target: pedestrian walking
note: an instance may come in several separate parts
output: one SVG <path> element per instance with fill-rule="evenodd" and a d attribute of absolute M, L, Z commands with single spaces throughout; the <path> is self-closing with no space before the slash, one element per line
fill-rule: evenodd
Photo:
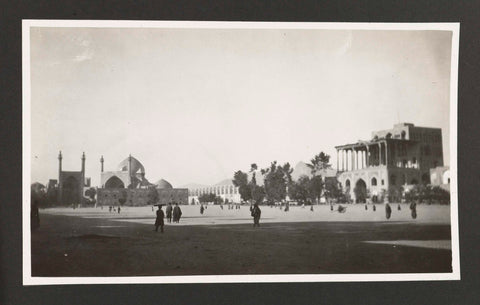
<path fill-rule="evenodd" d="M 203 216 L 204 210 L 203 203 L 200 208 L 200 212 Z"/>
<path fill-rule="evenodd" d="M 156 213 L 155 230 L 157 233 L 158 231 L 158 227 L 160 227 L 162 234 L 164 231 L 164 213 L 162 209 L 161 210 L 162 206 L 163 205 L 159 205 Z"/>
<path fill-rule="evenodd" d="M 175 203 L 175 207 L 173 209 L 173 221 L 179 223 L 182 213 L 182 212 L 179 206 L 178 207 L 178 203 Z"/>
<path fill-rule="evenodd" d="M 388 203 L 385 205 L 386 219 L 390 219 L 392 211 L 392 210 L 389 204 Z"/>
<path fill-rule="evenodd" d="M 413 201 L 410 205 L 411 215 L 412 219 L 416 219 L 417 218 L 416 203 L 414 202 Z"/>
<path fill-rule="evenodd" d="M 255 203 L 253 207 L 252 209 L 251 207 L 251 216 L 253 217 L 254 221 L 253 227 L 258 226 L 259 226 L 259 222 L 261 215 L 261 210 L 258 205 L 258 203 Z"/>
<path fill-rule="evenodd" d="M 172 208 L 173 210 L 171 202 L 169 202 L 167 207 L 166 210 L 166 214 L 167 220 L 170 224 L 172 221 Z"/>

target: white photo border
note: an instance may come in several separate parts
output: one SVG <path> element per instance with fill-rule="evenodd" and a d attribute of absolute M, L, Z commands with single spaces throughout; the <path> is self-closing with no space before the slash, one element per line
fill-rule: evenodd
<path fill-rule="evenodd" d="M 82 284 L 153 284 L 200 283 L 237 283 L 268 282 L 272 283 L 289 282 L 346 282 L 387 281 L 425 281 L 460 280 L 458 213 L 457 140 L 457 108 L 459 40 L 460 23 L 364 23 L 271 22 L 217 22 L 195 21 L 148 21 L 104 20 L 22 20 L 22 106 L 23 187 L 22 207 L 23 239 L 23 285 L 59 285 Z M 372 274 L 292 274 L 270 275 L 213 275 L 191 276 L 143 276 L 121 277 L 33 277 L 31 273 L 30 197 L 31 167 L 31 105 L 30 58 L 30 27 L 69 27 L 134 28 L 233 29 L 307 29 L 352 30 L 371 30 L 452 31 L 451 56 L 450 91 L 450 160 L 451 183 L 450 188 L 451 202 L 450 209 L 452 256 L 452 273 L 394 273 Z"/>

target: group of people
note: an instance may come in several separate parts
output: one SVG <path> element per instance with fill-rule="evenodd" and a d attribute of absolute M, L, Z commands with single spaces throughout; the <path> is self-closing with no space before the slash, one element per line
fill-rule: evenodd
<path fill-rule="evenodd" d="M 109 212 L 112 212 L 113 209 L 113 212 L 117 212 L 117 210 L 119 214 L 121 210 L 120 206 L 117 207 L 119 208 L 115 208 L 114 206 L 109 206 Z M 103 210 L 103 207 L 102 208 Z"/>
<path fill-rule="evenodd" d="M 171 223 L 173 217 L 173 222 L 179 223 L 182 213 L 181 209 L 178 204 L 179 203 L 174 203 L 174 206 L 172 206 L 172 203 L 168 203 L 166 210 L 166 217 L 168 222 Z M 163 204 L 159 204 L 158 209 L 156 213 L 155 227 L 155 231 L 158 232 L 158 228 L 160 227 L 162 234 L 164 231 L 164 222 L 165 214 L 162 209 Z"/>
<path fill-rule="evenodd" d="M 411 211 L 411 215 L 412 219 L 416 219 L 417 218 L 416 203 L 414 202 L 412 202 L 409 207 Z M 389 203 L 386 203 L 385 206 L 386 219 L 391 219 L 392 209 Z M 400 211 L 401 211 L 401 207 L 399 203 L 397 206 L 397 210 Z M 374 212 L 375 210 L 376 212 L 376 207 L 374 204 L 372 208 Z M 365 210 L 368 210 L 368 205 L 365 205 Z"/>

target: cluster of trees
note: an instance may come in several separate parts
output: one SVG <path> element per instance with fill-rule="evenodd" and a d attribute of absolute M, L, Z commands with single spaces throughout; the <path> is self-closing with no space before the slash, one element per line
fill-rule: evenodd
<path fill-rule="evenodd" d="M 283 201 L 288 194 L 290 199 L 304 203 L 313 202 L 319 202 L 322 195 L 329 201 L 329 199 L 337 199 L 344 196 L 335 180 L 333 181 L 327 181 L 317 174 L 323 170 L 331 168 L 330 159 L 329 155 L 322 152 L 313 158 L 307 166 L 310 168 L 312 176 L 302 176 L 297 181 L 293 181 L 291 176 L 293 169 L 288 162 L 282 165 L 277 164 L 274 160 L 268 168 L 259 169 L 264 179 L 263 187 L 257 184 L 256 175 L 258 168 L 256 164 L 251 164 L 250 171 L 251 177 L 249 181 L 249 174 L 240 170 L 234 173 L 233 184 L 239 188 L 239 193 L 243 201 L 250 201 L 260 203 L 265 201 L 269 204 Z"/>
<path fill-rule="evenodd" d="M 417 185 L 413 188 L 405 193 L 404 197 L 406 202 L 424 202 L 429 204 L 434 203 L 446 204 L 450 204 L 450 192 L 438 186 L 424 185 Z"/>
<path fill-rule="evenodd" d="M 42 184 L 36 182 L 31 185 L 31 194 L 32 200 L 36 200 L 40 207 L 53 207 L 58 205 L 58 188 L 47 188 Z M 84 206 L 91 206 L 95 205 L 96 201 L 96 196 L 97 192 L 95 187 L 91 187 L 86 189 L 84 195 Z M 125 199 L 126 201 L 126 194 Z"/>
<path fill-rule="evenodd" d="M 256 163 L 251 164 L 250 172 L 252 176 L 249 182 L 248 179 L 248 174 L 241 171 L 240 170 L 234 173 L 234 177 L 233 182 L 234 185 L 239 188 L 239 193 L 243 201 L 251 201 L 259 203 L 263 202 L 266 194 L 265 189 L 261 186 L 257 185 L 256 178 L 256 172 L 258 168 Z"/>

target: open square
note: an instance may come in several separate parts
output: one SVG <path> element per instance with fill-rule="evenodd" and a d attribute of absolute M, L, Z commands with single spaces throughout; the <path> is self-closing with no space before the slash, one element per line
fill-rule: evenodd
<path fill-rule="evenodd" d="M 285 274 L 397 273 L 451 272 L 451 243 L 449 219 L 449 206 L 422 206 L 418 211 L 418 219 L 411 219 L 408 205 L 402 204 L 400 212 L 395 209 L 390 220 L 385 220 L 385 211 L 380 204 L 375 212 L 370 205 L 366 211 L 363 205 L 349 205 L 345 213 L 332 212 L 328 206 L 316 206 L 313 212 L 307 208 L 293 207 L 287 212 L 275 207 L 262 207 L 261 226 L 254 229 L 247 205 L 238 210 L 222 209 L 218 206 L 209 206 L 202 216 L 198 206 L 183 206 L 183 216 L 179 224 L 167 224 L 163 233 L 153 231 L 154 215 L 150 207 L 127 207 L 119 214 L 110 212 L 106 209 L 54 209 L 42 211 L 41 228 L 32 234 L 32 276 L 161 276 L 186 275 Z"/>

